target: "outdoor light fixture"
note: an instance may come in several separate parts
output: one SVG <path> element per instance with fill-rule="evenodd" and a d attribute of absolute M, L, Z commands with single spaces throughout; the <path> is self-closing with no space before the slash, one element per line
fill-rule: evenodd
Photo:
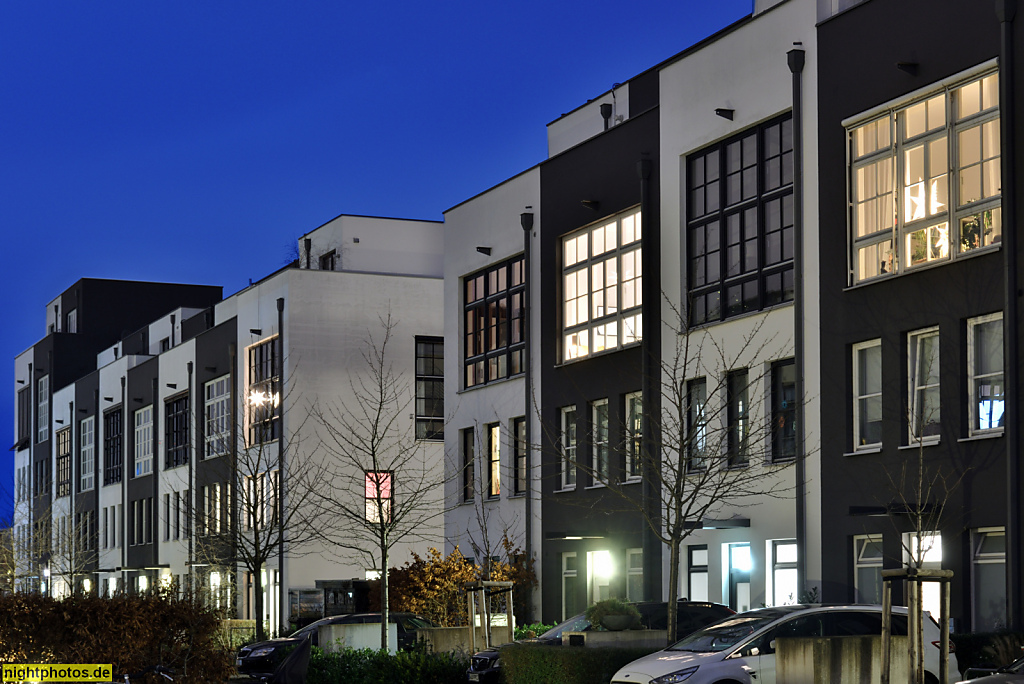
<path fill-rule="evenodd" d="M 59 424 L 63 425 L 65 421 L 62 419 L 55 419 L 55 421 L 58 425 Z"/>
<path fill-rule="evenodd" d="M 485 255 L 490 256 L 492 252 L 492 248 L 488 246 L 478 246 L 474 249 L 478 252 Z"/>
<path fill-rule="evenodd" d="M 166 385 L 168 388 L 175 389 L 177 388 L 177 384 L 175 383 L 166 383 Z"/>
<path fill-rule="evenodd" d="M 108 402 L 113 402 L 113 397 L 109 397 L 105 396 L 103 399 Z"/>
<path fill-rule="evenodd" d="M 251 328 L 249 332 L 253 335 L 259 336 L 262 335 L 262 329 L 256 328 Z"/>
<path fill-rule="evenodd" d="M 594 552 L 593 558 L 594 564 L 594 575 L 603 578 L 610 578 L 614 573 L 614 565 L 610 551 L 604 550 Z"/>
<path fill-rule="evenodd" d="M 581 200 L 581 204 L 586 208 L 596 211 L 598 210 L 600 205 L 599 201 L 593 200 Z"/>
<path fill-rule="evenodd" d="M 915 62 L 897 62 L 896 67 L 900 70 L 910 75 L 917 75 L 919 64 Z"/>
<path fill-rule="evenodd" d="M 88 594 L 91 590 L 91 580 L 88 578 L 84 578 L 82 582 L 82 587 L 84 592 Z"/>
<path fill-rule="evenodd" d="M 16 382 L 19 384 L 25 384 L 26 381 L 22 379 L 18 379 Z"/>
<path fill-rule="evenodd" d="M 731 121 L 734 119 L 734 109 L 726 108 L 716 108 L 714 111 L 717 116 L 724 118 Z"/>

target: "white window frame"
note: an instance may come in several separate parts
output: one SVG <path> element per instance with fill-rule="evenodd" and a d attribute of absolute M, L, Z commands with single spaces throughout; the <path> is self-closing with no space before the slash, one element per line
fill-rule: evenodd
<path fill-rule="evenodd" d="M 610 430 L 609 402 L 607 398 L 591 401 L 591 465 L 593 485 L 604 484 L 609 481 L 611 474 L 609 434 Z"/>
<path fill-rule="evenodd" d="M 798 603 L 800 599 L 798 595 L 780 596 L 781 578 L 783 573 L 795 573 L 798 565 L 798 560 L 780 560 L 780 549 L 792 547 L 799 558 L 799 549 L 795 539 L 770 540 L 770 549 L 772 564 L 770 581 L 773 606 L 789 605 Z"/>
<path fill-rule="evenodd" d="M 45 441 L 49 438 L 50 417 L 49 406 L 49 376 L 45 375 L 37 381 L 37 443 Z"/>
<path fill-rule="evenodd" d="M 912 445 L 933 443 L 939 441 L 941 434 L 917 434 L 916 426 L 920 425 L 924 433 L 933 423 L 941 433 L 941 346 L 938 326 L 912 331 L 907 334 L 907 387 L 908 391 L 907 402 L 907 426 L 908 444 Z M 928 365 L 935 364 L 935 382 L 920 382 L 924 369 L 920 352 L 921 340 L 934 339 L 934 348 L 937 358 L 932 359 Z M 933 408 L 926 408 L 927 403 L 922 397 L 933 391 L 939 393 L 938 405 Z M 929 415 L 922 415 L 925 410 Z"/>
<path fill-rule="evenodd" d="M 487 445 L 488 499 L 496 499 L 500 498 L 501 492 L 501 436 L 500 423 L 487 424 Z"/>
<path fill-rule="evenodd" d="M 578 595 L 578 581 L 579 577 L 577 552 L 562 552 L 561 582 L 562 612 L 562 620 L 565 620 L 573 616 L 567 615 L 566 586 L 566 579 L 572 578 L 577 580 L 577 597 Z M 568 569 L 568 561 L 571 558 L 575 561 L 573 569 Z"/>
<path fill-rule="evenodd" d="M 204 443 L 203 458 L 210 458 L 229 453 L 230 449 L 230 439 L 231 413 L 230 402 L 231 396 L 230 375 L 225 375 L 204 384 Z"/>
<path fill-rule="evenodd" d="M 625 459 L 625 480 L 630 481 L 641 480 L 643 468 L 643 409 L 642 392 L 633 392 L 625 395 L 625 436 L 626 440 Z"/>
<path fill-rule="evenodd" d="M 567 362 L 639 343 L 642 339 L 642 224 L 640 208 L 636 207 L 578 230 L 562 238 L 562 361 Z"/>
<path fill-rule="evenodd" d="M 1003 432 L 1001 421 L 1005 414 L 1004 353 L 1002 334 L 1002 311 L 993 314 L 972 318 L 967 321 L 968 341 L 968 399 L 969 435 L 999 433 Z M 978 357 L 977 352 L 977 329 L 981 326 L 998 322 L 996 328 L 1000 331 L 999 362 L 999 370 L 985 373 L 979 372 L 977 366 Z M 978 389 L 980 380 L 987 380 L 1003 390 L 1003 415 L 994 426 L 984 428 L 978 427 L 981 416 Z M 993 397 L 999 396 L 993 393 Z"/>
<path fill-rule="evenodd" d="M 884 557 L 866 556 L 869 548 L 883 543 L 883 536 L 879 534 L 866 534 L 853 536 L 854 582 L 856 598 L 860 602 L 861 593 L 864 588 L 860 586 L 859 577 L 859 571 L 863 569 L 875 569 L 880 573 L 884 563 Z"/>
<path fill-rule="evenodd" d="M 978 599 L 977 592 L 979 581 L 977 577 L 979 565 L 995 565 L 999 564 L 1006 566 L 1006 552 L 983 552 L 984 542 L 990 536 L 1006 536 L 1005 527 L 985 527 L 972 530 L 971 538 L 972 548 L 972 571 L 971 594 L 972 618 L 975 623 L 975 631 L 977 631 L 978 613 Z M 1003 595 L 1005 601 L 1005 588 Z M 1006 614 L 1004 609 L 1004 619 Z"/>
<path fill-rule="evenodd" d="M 133 416 L 134 434 L 134 477 L 151 474 L 153 470 L 153 404 L 135 411 Z"/>
<path fill-rule="evenodd" d="M 80 492 L 91 491 L 95 486 L 95 463 L 96 459 L 95 440 L 95 416 L 90 416 L 80 421 Z"/>
<path fill-rule="evenodd" d="M 880 403 L 882 399 L 881 339 L 877 338 L 852 345 L 852 373 L 853 405 L 853 451 L 868 450 L 874 450 L 882 445 L 881 435 L 877 441 L 865 442 L 865 436 L 861 434 L 862 404 L 875 399 Z M 869 391 L 861 382 L 862 371 L 860 359 L 862 352 L 876 347 L 879 355 L 877 385 L 877 391 Z M 879 420 L 881 413 L 881 406 L 879 406 Z"/>
<path fill-rule="evenodd" d="M 642 548 L 630 548 L 626 550 L 626 572 L 627 576 L 626 580 L 627 600 L 631 602 L 639 602 L 643 600 L 643 552 Z M 637 577 L 641 579 L 639 596 L 630 595 L 629 590 L 631 584 L 630 580 Z M 634 566 L 633 559 L 639 556 L 639 562 L 638 566 Z"/>
<path fill-rule="evenodd" d="M 566 490 L 576 488 L 577 474 L 576 468 L 578 448 L 578 414 L 575 405 L 564 407 L 560 410 L 561 430 L 560 434 L 561 468 L 561 489 Z"/>
<path fill-rule="evenodd" d="M 850 283 L 859 284 L 1000 247 L 1001 235 L 1001 191 L 985 192 L 991 182 L 999 183 L 1000 144 L 985 145 L 984 136 L 999 137 L 998 73 L 990 63 L 943 81 L 927 92 L 903 98 L 844 123 L 848 132 Z M 920 163 L 928 164 L 933 153 L 945 158 L 945 166 L 911 179 L 910 154 L 920 149 Z M 980 159 L 961 167 L 964 134 L 979 128 Z M 983 223 L 989 223 L 991 238 L 982 237 L 981 243 L 968 247 L 965 228 L 973 222 L 979 232 Z M 962 178 L 977 174 L 982 197 L 961 199 Z M 882 227 L 858 237 L 862 207 L 868 210 Z M 926 231 L 925 253 L 912 265 L 910 252 L 914 234 Z M 980 110 L 959 117 L 959 107 L 976 88 Z M 922 115 L 926 122 L 922 128 L 908 132 L 908 121 L 919 121 Z M 864 190 L 858 181 L 875 185 L 861 197 L 857 195 Z M 998 152 L 985 158 L 985 148 Z M 910 196 L 914 191 L 920 192 L 919 201 Z M 916 215 L 923 205 L 923 215 Z M 913 207 L 915 215 L 907 218 Z"/>
<path fill-rule="evenodd" d="M 710 577 L 709 569 L 710 553 L 709 545 L 705 544 L 687 545 L 687 598 L 691 601 L 708 600 L 710 587 L 709 583 Z M 702 551 L 704 555 L 704 564 L 697 563 L 698 555 Z M 700 594 L 694 593 L 699 583 Z"/>

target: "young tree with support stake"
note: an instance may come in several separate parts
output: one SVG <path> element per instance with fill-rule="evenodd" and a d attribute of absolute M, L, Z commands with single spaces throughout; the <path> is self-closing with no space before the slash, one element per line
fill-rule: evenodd
<path fill-rule="evenodd" d="M 380 329 L 368 334 L 361 356 L 363 364 L 351 374 L 348 394 L 333 403 L 324 403 L 314 408 L 312 414 L 320 434 L 320 445 L 324 474 L 318 496 L 326 520 L 321 532 L 322 538 L 344 556 L 362 558 L 370 567 L 380 569 L 381 605 L 381 649 L 388 649 L 388 573 L 392 550 L 397 544 L 424 541 L 437 543 L 443 535 L 435 520 L 443 514 L 444 480 L 443 446 L 418 439 L 414 420 L 416 395 L 412 381 L 396 370 L 395 349 L 398 324 L 389 311 L 379 317 Z"/>

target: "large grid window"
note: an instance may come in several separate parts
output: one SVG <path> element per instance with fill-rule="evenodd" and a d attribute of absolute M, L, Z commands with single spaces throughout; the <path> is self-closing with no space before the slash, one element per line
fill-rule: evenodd
<path fill-rule="evenodd" d="M 56 432 L 56 497 L 58 498 L 71 495 L 71 459 L 72 431 L 70 427 Z"/>
<path fill-rule="evenodd" d="M 909 442 L 913 444 L 918 442 L 938 439 L 941 431 L 940 398 L 940 341 L 938 328 L 930 328 L 908 334 L 908 404 L 910 408 L 908 415 Z"/>
<path fill-rule="evenodd" d="M 642 392 L 634 392 L 625 395 L 625 413 L 626 417 L 625 432 L 626 443 L 625 456 L 625 475 L 627 479 L 632 480 L 640 479 L 642 475 L 643 437 L 642 427 L 643 421 Z"/>
<path fill-rule="evenodd" d="M 561 456 L 560 469 L 560 485 L 562 489 L 570 489 L 576 487 L 577 445 L 577 411 L 575 406 L 561 408 L 560 445 Z"/>
<path fill-rule="evenodd" d="M 472 387 L 522 373 L 525 339 L 523 334 L 525 310 L 525 279 L 523 257 L 516 257 L 473 274 L 464 278 L 465 362 L 465 387 Z"/>
<path fill-rule="evenodd" d="M 252 346 L 248 349 L 249 367 L 249 378 L 247 399 L 248 407 L 248 418 L 249 444 L 254 445 L 272 441 L 280 438 L 280 422 L 277 409 L 280 403 L 280 374 L 281 370 L 280 349 L 280 337 L 273 337 Z"/>
<path fill-rule="evenodd" d="M 80 421 L 80 479 L 79 492 L 92 490 L 95 485 L 95 418 L 91 416 Z"/>
<path fill-rule="evenodd" d="M 150 474 L 153 470 L 153 407 L 151 405 L 135 411 L 134 417 L 134 476 L 137 477 Z"/>
<path fill-rule="evenodd" d="M 123 418 L 120 410 L 113 410 L 103 415 L 104 471 L 104 485 L 121 482 L 123 458 L 122 446 L 123 436 Z"/>
<path fill-rule="evenodd" d="M 882 443 L 882 384 L 881 343 L 880 338 L 853 345 L 852 351 L 854 399 L 853 406 L 853 434 L 854 450 L 876 447 Z"/>
<path fill-rule="evenodd" d="M 851 270 L 854 283 L 908 271 L 927 264 L 946 261 L 1001 242 L 1001 186 L 998 78 L 996 72 L 950 85 L 892 109 L 870 120 L 860 122 L 848 130 L 850 167 L 851 239 Z"/>
<path fill-rule="evenodd" d="M 975 434 L 993 430 L 1001 430 L 1003 426 L 1005 405 L 1003 371 L 1003 333 L 1002 314 L 999 313 L 968 320 L 968 353 L 970 434 Z"/>
<path fill-rule="evenodd" d="M 416 395 L 416 438 L 426 440 L 444 440 L 444 370 L 443 337 L 417 337 L 415 341 L 416 347 L 415 371 Z"/>
<path fill-rule="evenodd" d="M 793 252 L 794 248 L 793 164 L 792 118 L 787 114 L 703 150 L 687 158 L 687 256 L 689 315 L 690 325 L 700 325 L 767 308 L 794 298 Z"/>
<path fill-rule="evenodd" d="M 568 235 L 562 240 L 562 284 L 563 338 L 562 359 L 568 361 L 640 342 L 642 338 L 642 236 L 640 211 L 635 209 Z"/>
<path fill-rule="evenodd" d="M 230 449 L 231 412 L 230 399 L 230 376 L 226 375 L 204 384 L 204 441 L 203 458 L 209 458 L 229 453 Z"/>
<path fill-rule="evenodd" d="M 165 407 L 165 444 L 166 448 L 165 461 L 165 469 L 177 467 L 188 463 L 189 433 L 189 406 L 188 395 L 186 394 L 166 402 Z"/>
<path fill-rule="evenodd" d="M 606 483 L 610 478 L 609 425 L 609 406 L 607 398 L 591 402 L 591 466 L 593 477 L 593 484 Z"/>
<path fill-rule="evenodd" d="M 49 378 L 48 375 L 39 379 L 37 385 L 37 409 L 36 420 L 37 432 L 36 439 L 37 443 L 45 441 L 49 438 L 50 417 L 49 412 Z"/>

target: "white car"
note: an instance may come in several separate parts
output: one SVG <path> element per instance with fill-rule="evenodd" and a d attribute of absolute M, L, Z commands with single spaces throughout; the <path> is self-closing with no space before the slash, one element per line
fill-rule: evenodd
<path fill-rule="evenodd" d="M 733 683 L 744 684 L 776 684 L 775 639 L 781 637 L 881 635 L 882 607 L 862 605 L 834 606 L 812 605 L 791 605 L 744 612 L 694 632 L 668 648 L 632 662 L 618 671 L 612 679 L 612 684 L 697 684 Z M 937 684 L 939 668 L 939 628 L 933 620 L 924 620 L 926 682 Z M 892 634 L 907 635 L 907 608 L 893 607 Z M 959 673 L 955 656 L 950 653 L 949 670 L 951 684 L 958 678 Z"/>

